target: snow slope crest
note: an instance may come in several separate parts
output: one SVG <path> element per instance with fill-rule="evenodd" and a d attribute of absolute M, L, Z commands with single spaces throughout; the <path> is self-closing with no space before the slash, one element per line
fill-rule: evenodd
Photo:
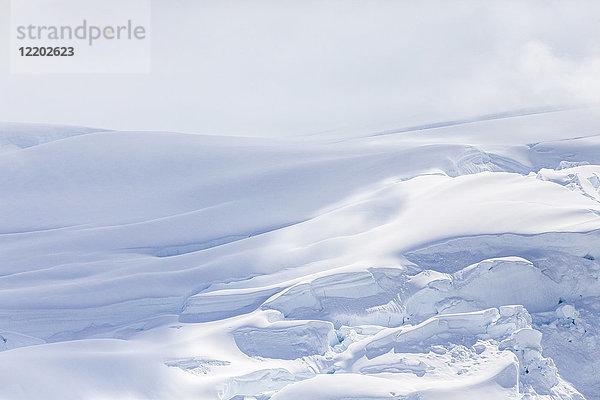
<path fill-rule="evenodd" d="M 359 138 L 254 139 L 151 132 L 107 132 L 76 128 L 0 124 L 0 255 L 0 397 L 12 399 L 158 398 L 163 399 L 384 399 L 437 400 L 467 399 L 600 400 L 600 195 L 600 142 L 598 109 L 589 108 L 466 123 Z"/>

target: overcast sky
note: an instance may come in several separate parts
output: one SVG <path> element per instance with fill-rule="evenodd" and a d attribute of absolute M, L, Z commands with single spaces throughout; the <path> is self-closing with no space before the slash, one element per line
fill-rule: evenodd
<path fill-rule="evenodd" d="M 0 0 L 0 55 L 0 121 L 45 122 L 130 130 L 162 130 L 235 135 L 298 135 L 338 129 L 387 129 L 529 107 L 557 106 L 600 102 L 600 1 L 424 1 L 281 1 L 211 1 L 173 0 L 152 2 L 152 61 L 150 74 L 19 75 L 9 73 L 8 27 L 10 0 Z"/>

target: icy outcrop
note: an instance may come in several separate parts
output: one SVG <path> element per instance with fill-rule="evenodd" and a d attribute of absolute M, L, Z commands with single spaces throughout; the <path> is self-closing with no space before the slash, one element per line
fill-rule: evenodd
<path fill-rule="evenodd" d="M 236 292 L 230 293 L 226 291 L 222 291 L 215 293 L 203 293 L 189 297 L 179 318 L 180 322 L 204 322 L 222 319 L 247 313 L 253 311 L 271 296 L 279 291 L 277 287 L 255 290 L 246 290 L 242 292 Z"/>
<path fill-rule="evenodd" d="M 455 158 L 453 167 L 447 170 L 448 175 L 454 177 L 462 175 L 479 173 L 484 171 L 497 172 L 512 172 L 525 173 L 529 170 L 527 167 L 514 160 L 491 153 L 483 152 L 475 147 L 472 147 L 467 149 L 457 157 Z"/>
<path fill-rule="evenodd" d="M 487 351 L 514 353 L 515 360 L 506 363 L 489 382 L 529 398 L 570 399 L 583 399 L 582 395 L 560 376 L 552 359 L 544 355 L 541 330 L 534 329 L 529 311 L 542 315 L 556 309 L 557 320 L 574 321 L 580 314 L 566 302 L 589 297 L 600 291 L 597 261 L 557 252 L 553 257 L 537 257 L 538 265 L 519 257 L 506 257 L 490 259 L 468 266 L 452 274 L 426 270 L 414 274 L 414 268 L 375 268 L 332 274 L 296 284 L 269 299 L 262 305 L 263 309 L 278 310 L 286 319 L 319 318 L 334 322 L 338 341 L 330 341 L 329 348 L 321 347 L 320 351 L 296 353 L 293 357 L 314 355 L 314 369 L 322 374 L 338 373 L 369 374 L 409 374 L 419 377 L 440 374 L 448 354 L 463 354 L 462 369 L 452 372 L 461 376 L 467 373 L 465 361 L 475 359 L 477 363 L 484 363 L 480 355 Z M 245 353 L 258 356 L 257 351 L 243 350 Z"/>
<path fill-rule="evenodd" d="M 311 281 L 296 284 L 264 303 L 261 308 L 278 310 L 287 318 L 293 319 L 316 318 L 333 322 L 336 326 L 347 325 L 374 324 L 388 326 L 401 324 L 403 316 L 399 308 L 394 309 L 378 307 L 387 303 L 393 303 L 396 296 L 403 292 L 402 286 L 406 284 L 408 277 L 405 270 L 392 268 L 382 269 L 373 268 L 368 270 L 334 274 L 317 278 Z"/>
<path fill-rule="evenodd" d="M 236 343 L 240 350 L 249 356 L 256 356 L 268 358 L 275 358 L 289 360 L 311 355 L 323 355 L 338 341 L 331 323 L 323 321 L 303 321 L 291 322 L 274 322 L 266 327 L 243 327 L 234 331 L 233 335 Z"/>
<path fill-rule="evenodd" d="M 569 383 L 560 378 L 551 359 L 544 358 L 541 353 L 541 333 L 531 328 L 531 319 L 523 306 L 506 306 L 499 309 L 490 309 L 474 313 L 453 314 L 433 317 L 418 325 L 383 330 L 362 338 L 351 344 L 343 352 L 313 359 L 314 368 L 319 372 L 314 378 L 309 376 L 295 376 L 296 383 L 290 382 L 274 393 L 264 398 L 291 399 L 303 393 L 309 393 L 317 399 L 348 398 L 384 398 L 417 399 L 433 399 L 452 398 L 457 390 L 475 396 L 492 396 L 487 398 L 505 398 L 518 399 L 523 396 L 533 399 L 584 399 Z M 364 381 L 366 386 L 353 386 L 347 389 L 340 385 L 346 375 Z M 378 388 L 390 388 L 386 395 L 382 389 L 379 395 L 373 386 L 377 381 L 368 381 L 364 376 L 380 377 Z M 366 397 L 360 393 L 367 388 L 374 391 Z M 430 386 L 427 382 L 437 382 Z"/>
<path fill-rule="evenodd" d="M 531 313 L 551 310 L 562 301 L 575 300 L 600 293 L 600 267 L 596 261 L 557 253 L 551 258 L 537 258 L 538 267 L 530 261 L 519 257 L 507 257 L 485 260 L 467 267 L 451 275 L 429 270 L 412 275 L 404 268 L 373 269 L 330 275 L 292 286 L 264 303 L 261 308 L 279 310 L 287 319 L 318 318 L 334 322 L 335 326 L 348 325 L 373 324 L 387 326 L 397 326 L 409 321 L 417 322 L 436 314 L 479 310 L 483 308 L 515 304 L 524 305 Z"/>
<path fill-rule="evenodd" d="M 313 326 L 316 321 L 303 322 L 298 321 L 284 333 L 284 329 L 273 327 L 259 329 L 243 328 L 235 331 L 234 336 L 239 348 L 249 355 L 285 359 L 303 358 L 312 365 L 311 370 L 319 374 L 354 374 L 369 375 L 392 374 L 400 379 L 408 379 L 406 374 L 419 378 L 427 376 L 433 377 L 450 373 L 468 382 L 472 374 L 477 375 L 480 368 L 488 368 L 488 372 L 496 371 L 484 380 L 490 385 L 496 385 L 500 389 L 528 395 L 532 398 L 547 396 L 552 399 L 584 399 L 577 390 L 561 378 L 552 360 L 542 355 L 542 333 L 532 328 L 532 319 L 523 305 L 515 305 L 472 312 L 436 315 L 416 325 L 406 325 L 395 328 L 379 328 L 375 326 L 340 327 L 337 331 L 337 340 L 332 340 L 330 331 L 317 333 Z M 306 371 L 301 369 L 301 374 L 287 376 L 285 385 L 279 380 L 280 389 L 296 381 L 313 380 Z M 320 349 L 302 350 L 307 342 L 316 343 L 314 334 L 321 335 Z M 299 351 L 295 352 L 278 342 L 284 335 Z M 268 353 L 269 343 L 283 350 L 277 355 Z M 286 389 L 276 396 L 289 395 Z M 495 359 L 495 367 L 485 365 Z M 559 312 L 570 314 L 570 307 Z M 329 337 L 329 345 L 322 341 L 324 337 Z M 266 392 L 255 392 L 254 395 L 261 394 L 269 397 Z M 257 343 L 259 337 L 268 339 Z M 302 346 L 297 339 L 306 340 Z M 412 395 L 418 396 L 421 391 L 415 391 Z M 227 393 L 233 393 L 230 385 Z"/>
<path fill-rule="evenodd" d="M 423 268 L 449 273 L 453 273 L 460 270 L 469 265 L 491 258 L 519 256 L 535 262 L 539 259 L 547 258 L 549 254 L 570 258 L 569 263 L 578 264 L 577 259 L 587 257 L 588 260 L 600 259 L 600 249 L 597 245 L 600 241 L 600 230 L 594 230 L 589 232 L 555 232 L 530 235 L 522 235 L 509 233 L 493 235 L 475 235 L 450 239 L 411 250 L 404 253 L 407 259 Z M 568 268 L 568 267 L 555 262 L 554 268 Z"/>
<path fill-rule="evenodd" d="M 566 188 L 596 201 L 600 201 L 600 167 L 596 165 L 576 165 L 570 166 L 564 165 L 564 168 L 558 170 L 546 169 L 542 169 L 537 174 L 535 178 L 556 183 L 566 187 Z"/>
<path fill-rule="evenodd" d="M 563 303 L 554 311 L 534 315 L 534 324 L 543 334 L 542 338 L 543 354 L 551 358 L 559 369 L 561 376 L 576 385 L 577 388 L 589 398 L 594 398 L 595 394 L 600 392 L 600 382 L 597 378 L 600 374 L 600 332 L 598 328 L 600 321 L 600 297 L 592 297 L 569 304 Z"/>
<path fill-rule="evenodd" d="M 540 259 L 540 268 L 524 258 L 507 257 L 482 261 L 457 272 L 447 278 L 445 285 L 431 285 L 417 293 L 406 302 L 409 313 L 417 315 L 478 309 L 488 306 L 499 306 L 509 304 L 522 304 L 531 312 L 540 312 L 552 309 L 562 301 L 591 296 L 600 292 L 600 270 L 597 264 L 585 259 L 578 259 L 576 264 L 561 264 L 562 258 L 558 257 L 551 261 L 552 266 Z"/>
<path fill-rule="evenodd" d="M 486 337 L 488 327 L 500 317 L 497 309 L 489 309 L 488 310 L 461 314 L 451 314 L 433 317 L 418 325 L 384 331 L 378 334 L 365 348 L 367 358 L 373 358 L 386 353 L 393 349 L 395 353 L 405 353 L 427 351 L 432 345 L 448 343 L 451 337 L 459 338 L 460 344 L 472 346 L 477 339 Z"/>
<path fill-rule="evenodd" d="M 198 357 L 189 357 L 187 358 L 177 359 L 165 361 L 164 365 L 171 367 L 175 367 L 194 375 L 205 375 L 209 373 L 216 367 L 220 367 L 230 365 L 231 363 L 227 361 L 209 359 Z"/>

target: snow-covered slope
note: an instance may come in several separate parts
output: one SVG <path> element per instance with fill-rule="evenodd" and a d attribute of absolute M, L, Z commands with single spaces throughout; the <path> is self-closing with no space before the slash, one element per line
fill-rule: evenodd
<path fill-rule="evenodd" d="M 88 129 L 0 124 L 0 350 L 0 399 L 301 399 L 600 399 L 600 109 L 589 108 L 350 138 L 266 139 L 200 136 L 158 132 L 111 132 Z"/>

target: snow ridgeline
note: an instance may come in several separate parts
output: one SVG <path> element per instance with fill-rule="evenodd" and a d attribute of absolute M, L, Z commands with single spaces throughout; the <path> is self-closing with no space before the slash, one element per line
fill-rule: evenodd
<path fill-rule="evenodd" d="M 0 288 L 0 398 L 97 399 L 300 399 L 599 399 L 600 387 L 600 262 L 600 116 L 594 108 L 471 123 L 375 137 L 277 140 L 232 138 L 141 132 L 105 132 L 88 129 L 0 124 L 0 252 L 3 256 Z"/>

